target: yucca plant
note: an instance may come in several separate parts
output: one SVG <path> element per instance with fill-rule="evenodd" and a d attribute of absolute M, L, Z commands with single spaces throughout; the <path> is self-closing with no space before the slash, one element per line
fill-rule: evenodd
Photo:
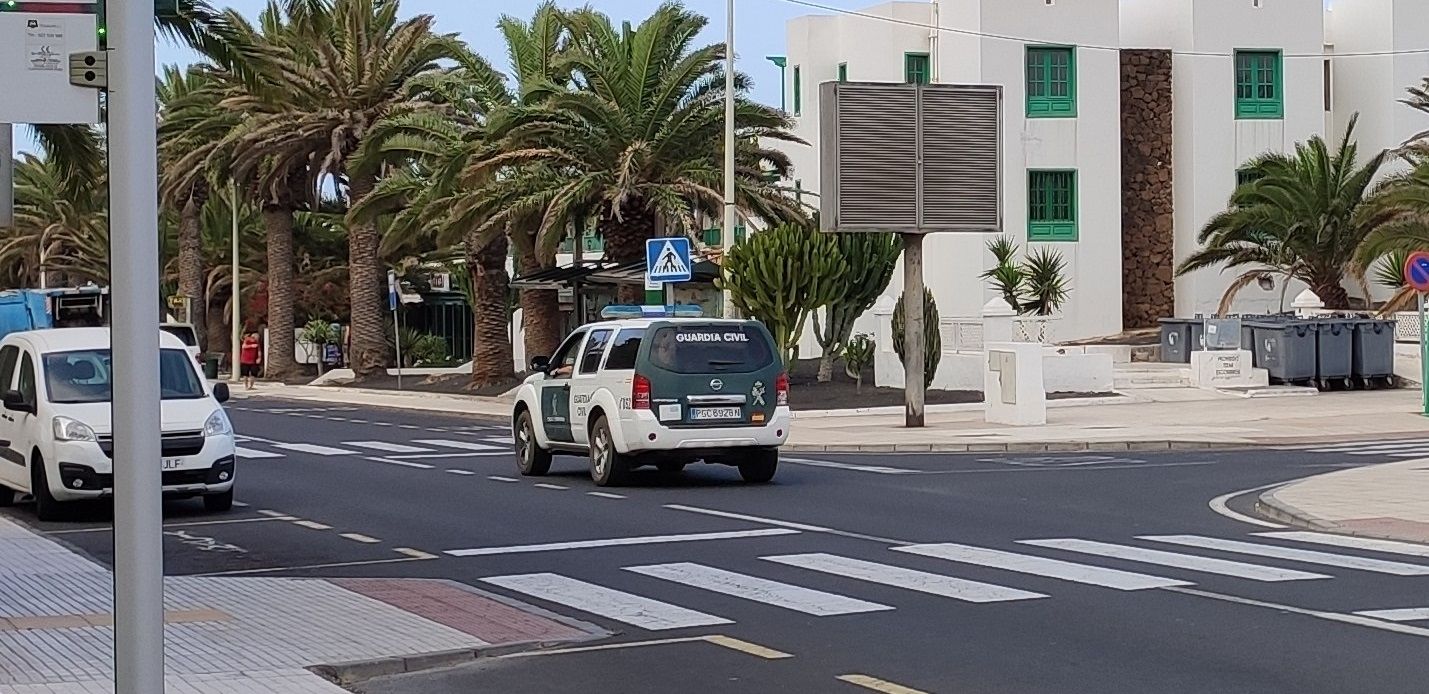
<path fill-rule="evenodd" d="M 1009 236 L 1000 236 L 987 242 L 986 247 L 997 263 L 981 275 L 1000 294 L 1014 310 L 1023 315 L 1048 316 L 1056 314 L 1066 302 L 1070 289 L 1065 259 L 1061 252 L 1045 247 L 1033 248 L 1024 259 L 1019 261 L 1020 248 Z"/>

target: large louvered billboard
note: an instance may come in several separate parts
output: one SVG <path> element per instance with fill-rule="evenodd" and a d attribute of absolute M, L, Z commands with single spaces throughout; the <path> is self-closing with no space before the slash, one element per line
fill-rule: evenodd
<path fill-rule="evenodd" d="M 830 82 L 820 85 L 821 149 L 821 227 L 826 231 L 888 231 L 904 233 L 965 232 L 1001 232 L 1001 87 L 992 85 L 912 84 Z"/>

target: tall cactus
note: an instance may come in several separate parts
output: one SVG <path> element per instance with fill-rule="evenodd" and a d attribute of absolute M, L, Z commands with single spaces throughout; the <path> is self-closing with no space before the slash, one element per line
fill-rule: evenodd
<path fill-rule="evenodd" d="M 850 269 L 839 286 L 839 294 L 823 309 L 824 319 L 821 324 L 818 314 L 813 315 L 814 332 L 822 351 L 818 380 L 823 383 L 831 380 L 834 362 L 841 354 L 851 335 L 856 319 L 871 308 L 889 284 L 900 252 L 898 237 L 891 233 L 845 233 L 836 235 L 839 251 Z"/>
<path fill-rule="evenodd" d="M 729 291 L 736 307 L 745 315 L 762 321 L 775 339 L 785 364 L 789 366 L 796 357 L 797 344 L 809 316 L 838 296 L 848 265 L 838 248 L 838 240 L 832 235 L 821 233 L 811 226 L 783 225 L 752 235 L 746 242 L 734 246 L 724 258 L 719 287 Z"/>
<path fill-rule="evenodd" d="M 932 292 L 925 288 L 923 312 L 924 330 L 923 338 L 924 344 L 924 380 L 925 388 L 931 385 L 941 358 L 941 341 L 940 318 Z M 893 314 L 892 328 L 894 349 L 906 367 L 905 346 L 905 334 L 906 330 L 903 307 L 905 295 L 900 294 L 896 310 Z"/>

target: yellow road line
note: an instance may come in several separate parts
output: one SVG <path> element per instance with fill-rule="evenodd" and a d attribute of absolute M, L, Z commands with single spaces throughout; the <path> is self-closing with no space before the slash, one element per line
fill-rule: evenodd
<path fill-rule="evenodd" d="M 374 544 L 382 542 L 379 539 L 356 533 L 345 533 L 340 535 L 340 537 L 362 543 L 369 544 Z"/>
<path fill-rule="evenodd" d="M 928 693 L 862 674 L 848 674 L 836 677 L 841 681 L 885 694 L 928 694 Z"/>
<path fill-rule="evenodd" d="M 707 642 L 727 648 L 765 659 L 781 659 L 794 657 L 789 654 L 728 636 L 720 635 L 711 635 L 704 638 Z"/>

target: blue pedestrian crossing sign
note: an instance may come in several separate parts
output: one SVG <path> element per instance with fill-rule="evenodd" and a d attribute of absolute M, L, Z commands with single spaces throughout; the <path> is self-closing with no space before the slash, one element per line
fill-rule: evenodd
<path fill-rule="evenodd" d="M 691 245 L 688 238 L 680 237 L 651 239 L 647 240 L 646 265 L 646 279 L 648 284 L 689 282 L 692 278 Z"/>

